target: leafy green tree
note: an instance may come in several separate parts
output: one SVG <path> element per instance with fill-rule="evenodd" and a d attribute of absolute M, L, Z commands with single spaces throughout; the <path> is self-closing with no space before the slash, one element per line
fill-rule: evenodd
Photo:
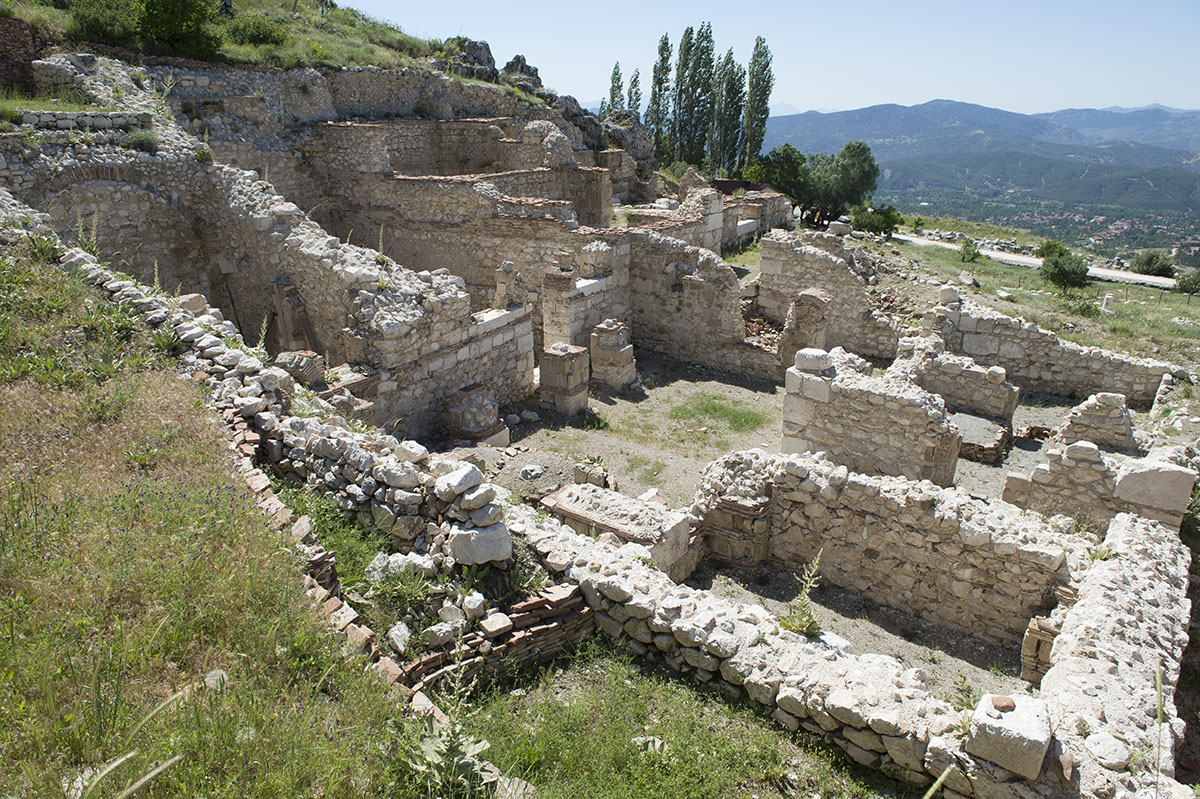
<path fill-rule="evenodd" d="M 1068 247 L 1060 241 L 1052 239 L 1046 239 L 1034 252 L 1035 256 L 1043 259 L 1059 255 L 1069 255 L 1070 251 Z"/>
<path fill-rule="evenodd" d="M 747 180 L 768 184 L 775 189 L 785 194 L 795 203 L 799 203 L 801 198 L 807 196 L 810 190 L 810 176 L 805 156 L 789 144 L 784 144 L 774 148 L 756 163 L 748 165 L 744 171 L 744 176 Z"/>
<path fill-rule="evenodd" d="M 626 108 L 640 112 L 642 100 L 642 94 L 640 84 L 640 74 L 638 69 L 635 69 L 630 78 L 628 88 Z"/>
<path fill-rule="evenodd" d="M 981 255 L 980 250 L 975 240 L 971 238 L 964 239 L 959 251 L 961 261 L 965 263 L 977 261 Z"/>
<path fill-rule="evenodd" d="M 811 154 L 807 160 L 809 179 L 802 194 L 795 198 L 805 221 L 814 225 L 824 224 L 839 217 L 849 208 L 862 203 L 864 199 L 875 191 L 879 170 L 868 145 L 861 141 L 848 142 L 836 155 L 821 153 Z"/>
<path fill-rule="evenodd" d="M 72 19 L 80 34 L 88 40 L 120 46 L 136 46 L 141 34 L 141 27 L 144 9 L 142 0 L 75 0 L 70 6 Z"/>
<path fill-rule="evenodd" d="M 192 55 L 201 55 L 214 52 L 220 43 L 220 35 L 215 26 L 219 13 L 219 0 L 144 0 L 144 8 L 141 26 L 142 34 L 157 45 L 166 47 L 176 52 Z"/>
<path fill-rule="evenodd" d="M 698 28 L 690 53 L 690 61 L 685 89 L 687 100 L 684 106 L 687 114 L 680 120 L 679 159 L 698 166 L 704 160 L 713 110 L 714 56 L 714 42 L 710 23 L 706 22 Z"/>
<path fill-rule="evenodd" d="M 760 36 L 756 39 L 748 67 L 748 89 L 746 99 L 744 119 L 744 131 L 745 151 L 741 161 L 745 164 L 751 164 L 760 158 L 769 112 L 769 102 L 774 83 L 772 67 L 772 56 L 764 38 Z"/>
<path fill-rule="evenodd" d="M 622 109 L 625 103 L 625 100 L 622 75 L 619 61 L 614 64 L 610 79 L 610 92 L 608 100 L 608 112 L 612 113 Z"/>
<path fill-rule="evenodd" d="M 1188 295 L 1192 295 L 1200 293 L 1200 270 L 1178 278 L 1176 284 L 1177 290 Z"/>
<path fill-rule="evenodd" d="M 1132 270 L 1141 274 L 1164 277 L 1175 277 L 1175 268 L 1170 254 L 1163 250 L 1144 250 L 1136 255 L 1129 263 Z"/>
<path fill-rule="evenodd" d="M 897 228 L 904 222 L 904 218 L 893 205 L 878 207 L 871 207 L 869 197 L 867 202 L 854 206 L 851 210 L 852 225 L 855 229 L 886 236 L 890 238 Z"/>
<path fill-rule="evenodd" d="M 693 99 L 688 95 L 691 87 L 692 55 L 694 31 L 690 25 L 685 30 L 681 38 L 677 53 L 675 80 L 672 108 L 671 131 L 671 161 L 686 160 L 683 156 L 685 131 L 692 117 L 691 106 Z"/>
<path fill-rule="evenodd" d="M 1040 271 L 1043 277 L 1053 285 L 1059 288 L 1062 293 L 1069 295 L 1072 289 L 1085 287 L 1090 281 L 1087 268 L 1082 257 L 1068 253 L 1064 254 L 1058 253 L 1045 258 Z"/>
<path fill-rule="evenodd" d="M 743 128 L 742 119 L 746 95 L 746 71 L 734 60 L 733 51 L 729 50 L 718 64 L 714 79 L 714 98 L 713 119 L 709 135 L 708 160 L 715 174 L 731 174 L 738 166 L 744 150 L 742 140 Z"/>
<path fill-rule="evenodd" d="M 656 157 L 661 163 L 670 156 L 669 129 L 669 108 L 671 43 L 667 34 L 663 34 L 658 44 L 658 58 L 653 68 L 650 94 L 645 119 L 648 134 L 655 146 Z"/>

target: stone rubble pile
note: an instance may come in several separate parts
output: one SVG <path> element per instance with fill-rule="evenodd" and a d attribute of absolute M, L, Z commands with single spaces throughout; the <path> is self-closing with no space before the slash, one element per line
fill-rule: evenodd
<path fill-rule="evenodd" d="M 1077 441 L 1089 441 L 1101 447 L 1128 454 L 1138 454 L 1139 443 L 1135 435 L 1132 417 L 1126 405 L 1126 397 L 1120 394 L 1103 392 L 1092 395 L 1071 410 L 1054 438 L 1063 444 L 1070 444 Z"/>

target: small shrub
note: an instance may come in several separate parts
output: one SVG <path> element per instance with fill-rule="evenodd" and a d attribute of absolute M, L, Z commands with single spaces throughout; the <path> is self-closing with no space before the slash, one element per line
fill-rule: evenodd
<path fill-rule="evenodd" d="M 1141 274 L 1164 277 L 1175 277 L 1175 269 L 1171 255 L 1166 250 L 1145 250 L 1136 254 L 1130 262 L 1130 269 Z"/>
<path fill-rule="evenodd" d="M 800 589 L 796 597 L 789 603 L 787 615 L 780 619 L 780 627 L 811 637 L 821 632 L 821 626 L 810 599 L 811 591 L 819 584 L 819 563 L 822 551 L 819 551 L 796 579 L 800 585 Z"/>
<path fill-rule="evenodd" d="M 155 349 L 164 354 L 169 356 L 175 354 L 182 347 L 182 342 L 179 336 L 173 328 L 165 326 L 154 330 L 151 334 L 152 341 Z"/>
<path fill-rule="evenodd" d="M 63 252 L 60 246 L 53 238 L 41 236 L 36 234 L 27 234 L 27 246 L 29 257 L 35 262 L 41 264 L 49 264 L 57 261 Z"/>
<path fill-rule="evenodd" d="M 151 472 L 157 467 L 159 460 L 159 447 L 148 443 L 140 443 L 125 451 L 124 455 L 127 462 L 131 467 L 142 472 Z"/>
<path fill-rule="evenodd" d="M 288 37 L 286 27 L 279 21 L 266 16 L 258 15 L 244 15 L 235 18 L 226 25 L 225 32 L 227 38 L 234 43 L 242 45 L 281 45 L 285 43 Z"/>
<path fill-rule="evenodd" d="M 490 746 L 487 741 L 474 738 L 455 720 L 444 725 L 429 715 L 416 755 L 407 759 L 407 764 L 429 796 L 480 797 L 492 795 L 492 788 L 501 775 L 494 767 L 479 758 Z"/>
<path fill-rule="evenodd" d="M 977 244 L 973 239 L 967 238 L 963 243 L 960 249 L 960 260 L 965 263 L 977 261 L 981 254 Z"/>
<path fill-rule="evenodd" d="M 1063 294 L 1069 294 L 1071 289 L 1085 287 L 1090 281 L 1087 267 L 1081 257 L 1069 253 L 1053 255 L 1044 259 L 1040 272 L 1043 278 L 1058 288 Z"/>
<path fill-rule="evenodd" d="M 955 710 L 962 712 L 967 711 L 973 711 L 981 698 L 981 693 L 973 687 L 965 677 L 961 677 L 954 682 L 955 691 L 947 700 Z"/>
<path fill-rule="evenodd" d="M 159 146 L 159 140 L 156 134 L 151 131 L 137 131 L 129 135 L 126 142 L 126 146 L 131 149 L 151 154 L 156 154 Z"/>
<path fill-rule="evenodd" d="M 73 0 L 70 7 L 75 33 L 86 39 L 121 46 L 135 45 L 142 34 L 142 22 L 144 15 L 144 6 L 142 0 Z"/>
<path fill-rule="evenodd" d="M 213 162 L 214 158 L 211 148 L 206 144 L 201 144 L 194 152 L 195 160 L 199 163 L 209 164 Z"/>
<path fill-rule="evenodd" d="M 1192 295 L 1200 292 L 1200 271 L 1195 271 L 1190 274 L 1177 278 L 1176 289 L 1182 293 Z"/>
<path fill-rule="evenodd" d="M 1092 319 L 1098 319 L 1101 315 L 1100 308 L 1092 298 L 1063 296 L 1059 298 L 1057 303 L 1058 307 L 1067 312 L 1077 316 Z"/>

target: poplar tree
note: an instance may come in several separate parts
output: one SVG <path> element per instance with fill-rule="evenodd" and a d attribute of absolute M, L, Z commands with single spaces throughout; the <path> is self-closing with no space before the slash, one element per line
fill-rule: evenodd
<path fill-rule="evenodd" d="M 708 160 L 714 172 L 723 171 L 726 175 L 732 172 L 739 166 L 743 151 L 743 112 L 746 100 L 746 70 L 734 60 L 733 51 L 729 49 L 716 67 L 713 86 L 713 111 L 708 144 Z"/>
<path fill-rule="evenodd" d="M 689 25 L 682 35 L 677 53 L 676 69 L 671 126 L 671 160 L 686 160 L 683 155 L 685 130 L 690 118 L 690 99 L 687 93 L 690 91 L 691 53 L 693 45 L 694 29 Z"/>
<path fill-rule="evenodd" d="M 705 22 L 698 29 L 691 52 L 686 91 L 688 96 L 686 126 L 686 138 L 681 147 L 680 159 L 692 164 L 701 164 L 704 158 L 706 146 L 712 121 L 714 65 L 714 45 L 711 23 Z"/>
<path fill-rule="evenodd" d="M 745 149 L 741 160 L 743 164 L 752 164 L 759 159 L 765 135 L 766 124 L 769 116 L 769 101 L 774 82 L 772 67 L 772 56 L 763 37 L 759 36 L 756 40 L 748 66 L 748 90 L 746 98 L 744 118 L 744 135 Z"/>
<path fill-rule="evenodd" d="M 624 107 L 625 100 L 622 75 L 619 62 L 618 60 L 614 65 L 611 75 L 610 92 L 608 100 L 608 112 L 613 113 L 620 110 Z"/>
<path fill-rule="evenodd" d="M 640 113 L 642 98 L 640 83 L 640 74 L 638 69 L 635 69 L 630 78 L 627 97 L 627 108 Z"/>
<path fill-rule="evenodd" d="M 665 160 L 669 153 L 670 145 L 669 139 L 670 71 L 671 45 L 667 34 L 663 34 L 658 44 L 658 59 L 653 68 L 650 94 L 645 119 L 648 134 L 654 144 L 656 157 L 660 162 Z"/>

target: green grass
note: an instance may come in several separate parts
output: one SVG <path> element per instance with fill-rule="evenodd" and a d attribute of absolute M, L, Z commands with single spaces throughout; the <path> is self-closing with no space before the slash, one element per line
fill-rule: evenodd
<path fill-rule="evenodd" d="M 677 421 L 699 421 L 722 424 L 732 431 L 742 433 L 756 430 L 767 424 L 768 416 L 762 412 L 736 407 L 724 399 L 712 394 L 701 394 L 673 407 L 669 412 L 668 417 Z"/>
<path fill-rule="evenodd" d="M 564 671 L 549 672 L 522 696 L 501 689 L 491 693 L 468 722 L 472 731 L 492 742 L 488 757 L 506 773 L 523 778 L 537 786 L 539 799 L 598 799 L 618 796 L 627 799 L 763 797 L 807 795 L 815 791 L 830 799 L 875 796 L 878 789 L 894 790 L 889 782 L 873 774 L 864 783 L 862 770 L 848 768 L 840 756 L 817 747 L 805 736 L 791 736 L 764 715 L 701 691 L 667 674 L 641 669 L 593 639 Z"/>
<path fill-rule="evenodd" d="M 991 224 L 976 222 L 950 217 L 923 216 L 922 231 L 939 230 L 945 232 L 959 232 L 977 239 L 983 238 L 1008 240 L 1013 239 L 1019 244 L 1039 245 L 1042 239 L 1025 230 L 1007 228 Z M 912 215 L 905 219 L 905 225 L 899 232 L 911 233 L 911 224 L 917 215 Z"/>
<path fill-rule="evenodd" d="M 344 659 L 301 595 L 300 564 L 289 552 L 285 534 L 273 529 L 234 476 L 227 444 L 196 390 L 153 354 L 143 329 L 131 331 L 98 293 L 30 256 L 21 243 L 8 247 L 4 263 L 3 318 L 12 337 L 0 351 L 0 367 L 12 371 L 15 358 L 42 345 L 28 334 L 46 336 L 75 376 L 68 380 L 40 378 L 35 371 L 0 385 L 0 506 L 0 784 L 15 796 L 63 796 L 64 786 L 131 752 L 90 796 L 111 797 L 159 763 L 172 762 L 139 797 L 345 797 L 406 795 L 400 755 L 411 751 L 416 732 L 396 723 L 397 701 L 357 664 Z M 216 668 L 230 675 L 224 690 L 194 689 L 184 698 L 175 695 Z M 102 375 L 87 367 L 107 345 L 122 353 L 113 375 Z M 89 407 L 119 383 L 125 399 L 98 416 Z"/>
<path fill-rule="evenodd" d="M 980 288 L 967 290 L 967 295 L 1011 316 L 1020 316 L 1058 334 L 1065 340 L 1174 361 L 1200 362 L 1200 325 L 1181 324 L 1172 320 L 1181 317 L 1200 323 L 1200 301 L 1178 293 L 1140 286 L 1093 281 L 1090 286 L 1076 292 L 1074 301 L 1064 302 L 1054 287 L 1040 277 L 1038 270 L 1000 263 L 984 257 L 973 263 L 963 264 L 954 250 L 893 242 L 901 253 L 938 278 L 957 283 L 958 274 L 966 269 L 981 283 Z M 1096 299 L 1097 292 L 1101 299 L 1105 293 L 1114 293 L 1114 315 L 1083 314 L 1071 306 L 1081 298 Z M 1012 295 L 1013 301 L 1000 300 L 996 293 L 1002 290 Z"/>
<path fill-rule="evenodd" d="M 86 111 L 98 112 L 113 109 L 81 101 L 79 97 L 70 95 L 56 96 L 45 94 L 32 95 L 15 89 L 0 89 L 0 120 L 5 120 L 20 125 L 22 112 L 27 111 L 65 111 L 69 112 Z"/>
<path fill-rule="evenodd" d="M 402 66 L 435 53 L 444 44 L 408 35 L 397 26 L 373 18 L 352 8 L 330 8 L 323 15 L 318 3 L 305 1 L 297 4 L 294 18 L 292 0 L 240 0 L 233 5 L 238 18 L 259 17 L 274 23 L 284 34 L 283 42 L 244 43 L 243 22 L 231 28 L 220 22 L 214 28 L 221 36 L 215 59 L 235 63 L 263 64 L 277 67 L 374 65 L 384 67 Z M 26 20 L 47 36 L 80 44 L 85 40 L 70 9 L 62 10 L 31 0 L 15 0 L 10 9 L 13 15 Z M 110 43 L 128 46 L 128 42 L 114 41 Z"/>

